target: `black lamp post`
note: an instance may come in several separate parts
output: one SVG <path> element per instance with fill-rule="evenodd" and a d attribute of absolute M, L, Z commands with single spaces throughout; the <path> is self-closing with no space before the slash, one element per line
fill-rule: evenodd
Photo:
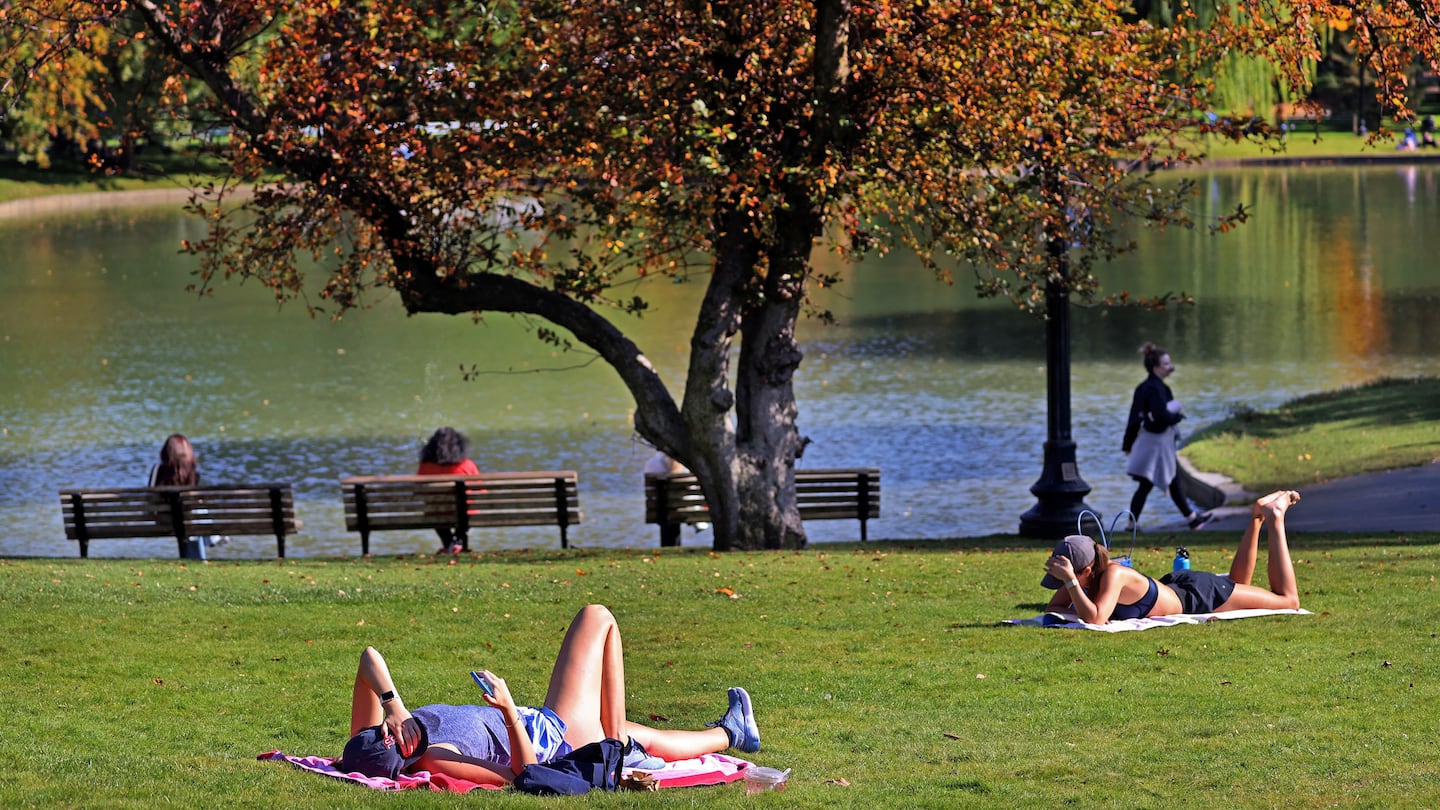
<path fill-rule="evenodd" d="M 1046 285 L 1047 407 L 1047 438 L 1044 444 L 1044 461 L 1041 476 L 1029 489 L 1039 501 L 1021 516 L 1019 532 L 1023 536 L 1057 540 L 1075 532 L 1080 514 L 1091 509 L 1083 499 L 1092 489 L 1079 474 L 1075 444 L 1071 430 L 1071 410 L 1068 265 L 1069 235 L 1051 233 L 1046 247 L 1059 273 Z M 1042 178 L 1043 183 L 1054 183 L 1050 190 L 1063 209 L 1064 195 L 1053 169 Z"/>

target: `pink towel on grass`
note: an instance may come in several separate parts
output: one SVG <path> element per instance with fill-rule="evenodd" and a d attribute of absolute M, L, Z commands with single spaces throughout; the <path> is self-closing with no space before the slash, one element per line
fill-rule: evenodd
<path fill-rule="evenodd" d="M 258 755 L 259 760 L 283 761 L 303 770 L 318 774 L 359 784 L 373 789 L 394 791 L 416 789 L 424 789 L 464 793 L 477 789 L 502 789 L 494 786 L 483 785 L 444 775 L 421 771 L 411 774 L 401 774 L 396 780 L 385 777 L 369 777 L 357 772 L 345 772 L 333 767 L 334 757 L 307 756 L 301 757 L 286 755 L 278 750 Z"/>
<path fill-rule="evenodd" d="M 729 783 L 743 778 L 745 770 L 753 765 L 748 761 L 723 754 L 707 754 L 693 759 L 669 762 L 661 769 L 642 771 L 653 775 L 660 788 L 700 786 Z"/>
<path fill-rule="evenodd" d="M 463 793 L 476 789 L 500 790 L 495 786 L 483 785 L 427 771 L 401 775 L 398 779 L 366 776 L 357 772 L 344 773 L 333 766 L 334 758 L 313 756 L 298 757 L 286 755 L 278 750 L 258 755 L 259 760 L 283 761 L 303 770 L 381 790 L 425 789 Z M 724 784 L 743 778 L 744 769 L 752 767 L 749 761 L 722 754 L 708 754 L 697 758 L 667 763 L 664 768 L 644 771 L 654 777 L 659 787 L 668 788 Z"/>

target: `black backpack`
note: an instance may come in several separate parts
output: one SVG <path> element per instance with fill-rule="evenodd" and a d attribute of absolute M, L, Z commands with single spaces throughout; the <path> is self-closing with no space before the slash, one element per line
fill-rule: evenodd
<path fill-rule="evenodd" d="M 626 745 L 615 739 L 605 739 L 584 746 L 547 763 L 527 765 L 514 780 L 514 787 L 523 792 L 539 795 L 582 795 L 594 788 L 612 792 L 617 789 Z"/>

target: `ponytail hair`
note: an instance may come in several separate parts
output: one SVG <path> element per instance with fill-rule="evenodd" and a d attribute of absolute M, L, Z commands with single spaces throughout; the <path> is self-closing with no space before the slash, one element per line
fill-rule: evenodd
<path fill-rule="evenodd" d="M 1158 366 L 1162 357 L 1168 354 L 1166 350 L 1156 344 L 1147 341 L 1140 347 L 1139 352 L 1142 356 L 1143 365 L 1147 372 L 1153 371 L 1156 366 Z"/>
<path fill-rule="evenodd" d="M 1095 558 L 1091 565 L 1091 575 L 1089 581 L 1089 587 L 1086 591 L 1087 595 L 1093 600 L 1098 589 L 1102 576 L 1111 564 L 1109 553 L 1107 548 L 1103 543 L 1095 542 Z"/>

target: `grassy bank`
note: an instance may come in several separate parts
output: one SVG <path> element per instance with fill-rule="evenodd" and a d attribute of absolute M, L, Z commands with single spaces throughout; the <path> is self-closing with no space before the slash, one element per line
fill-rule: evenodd
<path fill-rule="evenodd" d="M 1212 806 L 1217 795 L 1236 807 L 1437 806 L 1440 794 L 1430 709 L 1440 697 L 1440 646 L 1432 623 L 1440 535 L 1382 538 L 1310 535 L 1293 538 L 1306 615 L 1112 634 L 996 626 L 998 621 L 1040 612 L 1042 550 L 1009 537 L 948 543 L 839 545 L 809 552 L 715 555 L 699 551 L 519 552 L 469 557 L 454 564 L 422 558 L 193 564 L 170 560 L 0 560 L 0 627 L 11 712 L 1 739 L 0 804 L 14 806 L 441 806 L 476 800 L 439 794 L 384 796 L 254 758 L 263 751 L 334 755 L 343 741 L 355 660 L 365 643 L 384 651 L 410 704 L 473 699 L 466 670 L 484 665 L 506 676 L 521 702 L 538 702 L 563 629 L 579 605 L 598 601 L 613 606 L 625 634 L 630 715 L 688 728 L 718 717 L 727 685 L 745 684 L 754 694 L 765 746 L 756 763 L 795 770 L 787 793 L 747 799 L 739 785 L 585 799 L 601 806 L 999 807 Z M 1224 568 L 1234 539 L 1186 535 L 1197 567 Z M 1136 553 L 1141 568 L 1155 573 L 1168 567 L 1170 540 Z M 495 807 L 550 807 L 556 803 L 508 793 L 477 799 Z"/>
<path fill-rule="evenodd" d="M 124 174 L 109 174 L 93 171 L 83 164 L 61 163 L 50 169 L 41 170 L 27 164 L 19 164 L 12 155 L 0 159 L 0 204 L 11 201 L 67 194 L 162 189 L 187 189 L 222 176 L 222 167 L 214 159 L 182 154 L 149 156 L 144 162 L 142 171 Z"/>
<path fill-rule="evenodd" d="M 0 158 L 0 202 L 63 194 L 187 187 L 223 175 L 225 167 L 212 157 L 180 153 L 145 155 L 142 171 L 124 175 L 107 175 L 94 172 L 82 164 L 59 163 L 52 169 L 42 170 L 20 163 L 12 156 Z M 1438 151 L 1397 152 L 1394 140 L 1371 143 L 1346 131 L 1328 130 L 1319 133 L 1302 128 L 1288 135 L 1282 150 L 1278 152 L 1249 141 L 1233 142 L 1218 138 L 1196 138 L 1193 148 L 1212 162 L 1226 164 L 1255 161 L 1286 161 L 1323 159 L 1406 160 L 1440 160 Z"/>
<path fill-rule="evenodd" d="M 1248 141 L 1235 142 L 1218 138 L 1198 138 L 1195 143 L 1196 150 L 1206 155 L 1207 160 L 1214 162 L 1286 161 L 1331 159 L 1342 160 L 1356 159 L 1386 161 L 1440 160 L 1440 149 L 1425 149 L 1410 151 L 1397 150 L 1398 139 L 1378 139 L 1372 143 L 1367 137 L 1357 136 L 1347 131 L 1325 130 L 1318 132 L 1308 128 L 1302 128 L 1287 134 L 1279 151 Z"/>
<path fill-rule="evenodd" d="M 1313 394 L 1284 403 L 1273 410 L 1238 410 L 1229 418 L 1198 431 L 1187 443 L 1183 452 L 1198 469 L 1225 474 L 1252 492 L 1265 492 L 1306 482 L 1321 482 L 1359 474 L 1431 463 L 1440 457 L 1440 378 L 1383 379 L 1364 386 Z"/>

